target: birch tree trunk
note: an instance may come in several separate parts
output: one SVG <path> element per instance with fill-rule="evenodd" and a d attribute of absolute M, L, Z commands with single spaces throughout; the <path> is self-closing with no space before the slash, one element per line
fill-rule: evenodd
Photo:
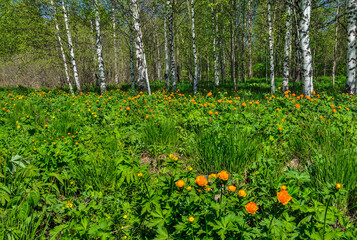
<path fill-rule="evenodd" d="M 156 69 L 157 67 L 157 76 L 158 80 L 161 80 L 161 65 L 160 52 L 160 48 L 158 36 L 156 36 L 157 50 Z"/>
<path fill-rule="evenodd" d="M 217 43 L 217 34 L 218 30 L 217 27 L 215 10 L 214 9 L 214 3 L 215 5 L 214 0 L 211 5 L 212 18 L 213 32 L 213 50 L 214 68 L 214 78 L 215 86 L 219 86 L 219 77 L 218 60 L 218 54 L 216 53 Z"/>
<path fill-rule="evenodd" d="M 339 22 L 338 24 L 339 7 L 340 3 L 339 0 L 337 0 L 336 18 L 335 29 L 334 47 L 333 52 L 333 63 L 332 76 L 333 88 L 335 87 L 335 83 L 336 67 L 337 63 L 336 56 L 337 46 L 338 28 Z"/>
<path fill-rule="evenodd" d="M 268 0 L 268 4 L 267 8 L 268 14 L 268 24 L 269 40 L 269 44 L 270 62 L 270 69 L 271 87 L 271 93 L 274 94 L 275 92 L 275 88 L 274 69 L 274 47 L 273 49 L 274 43 L 273 32 L 272 28 L 271 9 L 271 0 Z"/>
<path fill-rule="evenodd" d="M 130 69 L 131 83 L 131 87 L 134 92 L 135 88 L 135 83 L 134 66 L 134 49 L 133 51 L 134 46 L 134 42 L 133 31 L 132 27 L 130 27 Z"/>
<path fill-rule="evenodd" d="M 96 36 L 96 45 L 97 49 L 98 67 L 99 72 L 100 88 L 100 92 L 101 94 L 106 91 L 105 77 L 104 70 L 104 63 L 102 55 L 102 49 L 101 36 L 100 21 L 100 17 L 99 13 L 97 0 L 94 0 L 95 7 L 94 5 L 95 12 L 95 16 Z"/>
<path fill-rule="evenodd" d="M 69 48 L 70 52 L 71 59 L 73 71 L 75 83 L 78 91 L 81 92 L 82 92 L 80 84 L 79 79 L 75 57 L 72 41 L 71 32 L 69 26 L 67 12 L 65 5 L 64 0 L 62 0 L 63 13 L 64 17 L 65 25 L 67 33 L 68 41 Z"/>
<path fill-rule="evenodd" d="M 194 73 L 193 86 L 193 90 L 195 95 L 197 94 L 198 80 L 198 68 L 197 57 L 195 33 L 195 17 L 194 4 L 194 0 L 191 0 L 191 15 L 192 33 L 192 45 L 193 49 L 194 65 Z"/>
<path fill-rule="evenodd" d="M 118 74 L 119 76 L 118 69 L 118 55 L 116 43 L 116 24 L 115 9 L 113 5 L 112 10 L 112 16 L 113 34 L 113 38 L 114 56 L 114 74 L 115 72 L 114 79 L 115 83 L 117 84 L 119 83 Z"/>
<path fill-rule="evenodd" d="M 292 5 L 291 0 L 286 0 L 287 14 L 286 31 L 285 42 L 285 46 L 284 48 L 285 54 L 283 66 L 283 75 L 282 92 L 288 91 L 289 90 L 290 64 L 290 59 L 291 39 L 291 9 Z"/>
<path fill-rule="evenodd" d="M 168 12 L 167 11 L 168 16 L 168 20 L 169 38 L 169 42 L 170 58 L 170 62 L 171 62 L 170 66 L 170 70 L 172 86 L 173 91 L 177 91 L 177 86 L 175 72 L 175 60 L 174 45 L 173 26 L 173 9 L 172 11 L 173 0 L 167 0 L 167 4 Z"/>
<path fill-rule="evenodd" d="M 310 41 L 309 30 L 310 26 L 311 8 L 311 0 L 301 0 L 300 3 L 301 14 L 300 23 L 300 45 L 302 53 L 302 63 L 303 85 L 303 92 L 305 96 L 311 96 L 313 89 L 313 79 L 312 58 L 310 46 Z"/>
<path fill-rule="evenodd" d="M 249 78 L 250 80 L 253 76 L 252 61 L 252 5 L 252 0 L 249 0 L 248 3 L 249 16 L 248 20 L 249 30 L 249 43 L 248 47 L 249 57 Z"/>
<path fill-rule="evenodd" d="M 346 93 L 350 94 L 352 95 L 356 93 L 356 34 L 357 28 L 356 30 L 357 6 L 357 0 L 348 0 L 348 4 L 347 9 L 348 13 L 347 22 L 347 65 L 346 82 L 345 89 Z"/>
<path fill-rule="evenodd" d="M 167 28 L 167 16 L 165 16 L 164 25 L 164 29 L 165 47 L 165 85 L 167 90 L 169 90 L 170 84 L 170 80 L 169 59 L 168 39 Z"/>
<path fill-rule="evenodd" d="M 53 9 L 53 16 L 57 38 L 59 44 L 62 57 L 64 63 L 64 67 L 66 79 L 67 83 L 72 94 L 74 97 L 74 93 L 72 85 L 70 81 L 66 57 L 63 47 L 62 40 L 60 34 L 59 28 L 56 15 L 57 10 L 53 0 L 51 0 L 51 5 Z"/>
<path fill-rule="evenodd" d="M 142 32 L 139 17 L 139 9 L 138 5 L 137 0 L 131 0 L 131 11 L 133 16 L 135 40 L 136 57 L 137 61 L 138 75 L 137 81 L 138 85 L 138 90 L 141 91 L 145 91 L 147 90 L 149 95 L 151 95 L 150 85 L 149 83 L 147 67 L 146 59 L 142 37 Z"/>
<path fill-rule="evenodd" d="M 233 10 L 234 8 L 234 14 L 232 14 L 231 23 L 231 59 L 231 80 L 233 83 L 235 92 L 237 89 L 235 75 L 235 43 L 234 39 L 235 35 L 235 18 L 237 10 L 236 9 L 236 1 L 234 0 L 232 0 Z"/>

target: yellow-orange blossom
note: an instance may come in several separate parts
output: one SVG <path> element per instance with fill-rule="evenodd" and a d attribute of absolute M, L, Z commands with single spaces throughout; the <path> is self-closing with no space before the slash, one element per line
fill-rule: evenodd
<path fill-rule="evenodd" d="M 278 191 L 277 195 L 279 202 L 283 204 L 284 205 L 288 204 L 288 203 L 292 198 L 288 193 L 286 190 L 283 190 L 279 192 Z"/>
<path fill-rule="evenodd" d="M 200 175 L 199 177 L 198 175 L 195 181 L 195 183 L 199 185 L 200 186 L 206 186 L 208 182 L 207 181 L 207 180 L 204 176 Z"/>

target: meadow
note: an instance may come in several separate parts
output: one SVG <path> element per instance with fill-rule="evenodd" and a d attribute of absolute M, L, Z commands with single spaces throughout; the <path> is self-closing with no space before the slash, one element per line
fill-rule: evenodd
<path fill-rule="evenodd" d="M 154 82 L 152 96 L 142 92 L 134 92 L 126 86 L 119 88 L 110 87 L 102 96 L 89 90 L 72 97 L 67 89 L 0 89 L 0 239 L 222 239 L 355 239 L 357 234 L 356 212 L 357 188 L 357 114 L 356 97 L 339 92 L 345 81 L 338 77 L 335 90 L 330 85 L 330 79 L 322 78 L 316 81 L 313 97 L 307 97 L 294 90 L 274 95 L 269 94 L 270 84 L 263 79 L 253 79 L 239 84 L 236 92 L 228 84 L 217 89 L 202 84 L 197 95 L 192 94 L 189 83 L 180 83 L 178 92 L 165 91 L 161 82 Z M 297 82 L 294 89 L 302 89 Z"/>

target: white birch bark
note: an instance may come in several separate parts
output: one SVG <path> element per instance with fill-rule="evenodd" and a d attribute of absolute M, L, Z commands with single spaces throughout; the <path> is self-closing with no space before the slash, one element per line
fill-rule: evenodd
<path fill-rule="evenodd" d="M 156 35 L 156 40 L 157 46 L 156 44 L 157 50 L 157 57 L 156 62 L 157 76 L 158 80 L 161 80 L 161 66 L 160 51 L 160 47 L 158 35 Z"/>
<path fill-rule="evenodd" d="M 335 87 L 335 83 L 336 67 L 337 63 L 336 56 L 337 47 L 338 27 L 339 23 L 338 25 L 339 6 L 340 4 L 339 0 L 337 0 L 336 18 L 335 29 L 334 47 L 333 52 L 333 63 L 332 76 L 333 88 Z"/>
<path fill-rule="evenodd" d="M 71 32 L 69 26 L 67 12 L 65 5 L 64 0 L 62 0 L 63 13 L 64 17 L 65 25 L 68 39 L 68 43 L 70 52 L 71 59 L 73 71 L 75 83 L 78 91 L 81 92 L 82 92 L 80 84 L 79 79 L 75 57 L 72 41 Z"/>
<path fill-rule="evenodd" d="M 100 21 L 100 17 L 98 8 L 98 4 L 97 0 L 94 0 L 95 7 L 94 5 L 95 12 L 95 16 L 96 36 L 96 44 L 97 50 L 98 66 L 99 74 L 100 86 L 100 90 L 101 94 L 106 91 L 105 77 L 104 70 L 104 63 L 102 55 L 102 49 L 101 36 Z"/>
<path fill-rule="evenodd" d="M 130 29 L 130 70 L 131 82 L 131 86 L 132 90 L 135 90 L 135 82 L 134 65 L 134 49 L 133 51 L 134 45 L 133 30 L 131 26 Z"/>
<path fill-rule="evenodd" d="M 138 76 L 137 80 L 138 86 L 138 91 L 147 90 L 149 95 L 151 95 L 151 93 L 148 75 L 146 59 L 144 48 L 144 45 L 142 37 L 142 32 L 139 17 L 139 9 L 138 5 L 137 0 L 131 0 L 131 9 L 133 17 L 135 38 L 134 38 L 136 53 L 138 72 Z"/>
<path fill-rule="evenodd" d="M 165 47 L 165 85 L 167 90 L 169 89 L 170 85 L 170 72 L 169 67 L 170 69 L 169 62 L 169 52 L 168 45 L 167 22 L 167 16 L 165 16 L 164 25 L 164 29 Z"/>
<path fill-rule="evenodd" d="M 274 62 L 274 40 L 272 27 L 271 10 L 271 0 L 268 0 L 267 4 L 268 18 L 268 24 L 269 40 L 269 44 L 270 62 L 270 69 L 271 87 L 271 93 L 274 94 L 275 92 L 275 81 Z"/>
<path fill-rule="evenodd" d="M 116 41 L 116 24 L 115 9 L 113 5 L 112 8 L 112 17 L 113 35 L 113 39 L 114 57 L 114 80 L 117 85 L 119 83 L 119 79 L 118 74 L 119 76 L 118 69 L 118 55 Z"/>
<path fill-rule="evenodd" d="M 197 94 L 198 80 L 198 72 L 197 53 L 196 48 L 195 29 L 195 17 L 194 4 L 194 0 L 191 0 L 191 15 L 192 33 L 192 45 L 193 49 L 194 65 L 194 73 L 193 86 L 194 94 Z"/>
<path fill-rule="evenodd" d="M 286 0 L 287 15 L 286 28 L 285 42 L 284 51 L 285 53 L 283 67 L 283 75 L 282 92 L 288 91 L 289 89 L 289 83 L 290 71 L 289 73 L 290 67 L 290 63 L 291 35 L 291 10 L 292 4 L 291 0 Z"/>
<path fill-rule="evenodd" d="M 250 80 L 253 76 L 252 61 L 252 0 L 249 0 L 248 3 L 249 16 L 248 20 L 249 32 L 249 50 L 248 48 L 249 56 L 249 78 Z"/>
<path fill-rule="evenodd" d="M 53 16 L 57 38 L 59 44 L 62 57 L 64 65 L 65 74 L 67 83 L 72 94 L 74 97 L 74 93 L 72 85 L 70 81 L 69 73 L 67 63 L 66 56 L 63 47 L 62 40 L 60 34 L 59 28 L 56 15 L 57 10 L 56 5 L 55 5 L 53 0 L 50 1 L 53 11 Z"/>
<path fill-rule="evenodd" d="M 348 11 L 347 24 L 347 64 L 346 83 L 345 90 L 348 94 L 352 94 L 351 95 L 356 93 L 356 34 L 357 28 L 356 30 L 357 6 L 357 0 L 348 0 L 347 11 Z"/>
<path fill-rule="evenodd" d="M 168 23 L 169 37 L 169 41 L 170 61 L 170 70 L 172 86 L 173 91 L 177 91 L 177 86 L 175 72 L 175 60 L 174 45 L 173 26 L 173 15 L 172 4 L 172 0 L 167 0 L 167 4 L 168 12 L 167 11 L 168 17 Z"/>
<path fill-rule="evenodd" d="M 214 80 L 215 86 L 219 86 L 219 76 L 218 59 L 218 55 L 216 51 L 217 45 L 217 34 L 218 30 L 216 20 L 215 12 L 214 7 L 213 5 L 215 4 L 214 1 L 213 2 L 211 5 L 212 20 L 213 32 L 213 50 L 214 68 Z"/>
<path fill-rule="evenodd" d="M 303 86 L 303 92 L 305 96 L 311 96 L 313 89 L 313 79 L 312 58 L 310 46 L 310 41 L 309 30 L 310 26 L 311 8 L 311 0 L 301 0 L 300 3 L 301 14 L 300 21 L 300 45 L 302 53 L 302 64 Z"/>

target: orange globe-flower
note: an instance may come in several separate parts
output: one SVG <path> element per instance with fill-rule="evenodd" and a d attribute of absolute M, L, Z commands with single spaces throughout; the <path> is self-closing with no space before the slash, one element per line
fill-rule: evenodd
<path fill-rule="evenodd" d="M 342 187 L 342 184 L 341 183 L 337 183 L 335 186 L 335 189 L 338 190 Z"/>
<path fill-rule="evenodd" d="M 300 108 L 300 104 L 296 104 L 295 106 L 297 109 Z"/>
<path fill-rule="evenodd" d="M 248 213 L 252 214 L 256 214 L 254 213 L 259 209 L 256 203 L 252 202 L 248 203 L 245 207 L 245 209 L 246 209 Z"/>
<path fill-rule="evenodd" d="M 239 189 L 238 195 L 241 197 L 246 197 L 247 193 L 246 194 L 245 190 L 241 189 L 240 191 Z"/>
<path fill-rule="evenodd" d="M 277 195 L 279 202 L 283 204 L 284 205 L 288 204 L 288 203 L 292 198 L 288 193 L 286 190 L 283 190 L 279 192 L 278 191 Z"/>
<path fill-rule="evenodd" d="M 236 191 L 236 187 L 232 185 L 233 186 L 229 186 L 228 189 L 229 191 L 234 192 Z"/>
<path fill-rule="evenodd" d="M 226 181 L 228 180 L 229 176 L 229 175 L 227 171 L 220 171 L 222 172 L 218 173 L 218 176 L 221 180 Z"/>
<path fill-rule="evenodd" d="M 207 183 L 208 183 L 206 178 L 204 176 L 200 175 L 199 177 L 198 175 L 195 181 L 195 183 L 202 187 L 207 185 Z"/>
<path fill-rule="evenodd" d="M 177 180 L 179 181 L 175 182 L 175 185 L 180 188 L 182 188 L 185 184 L 186 183 L 182 180 Z"/>

